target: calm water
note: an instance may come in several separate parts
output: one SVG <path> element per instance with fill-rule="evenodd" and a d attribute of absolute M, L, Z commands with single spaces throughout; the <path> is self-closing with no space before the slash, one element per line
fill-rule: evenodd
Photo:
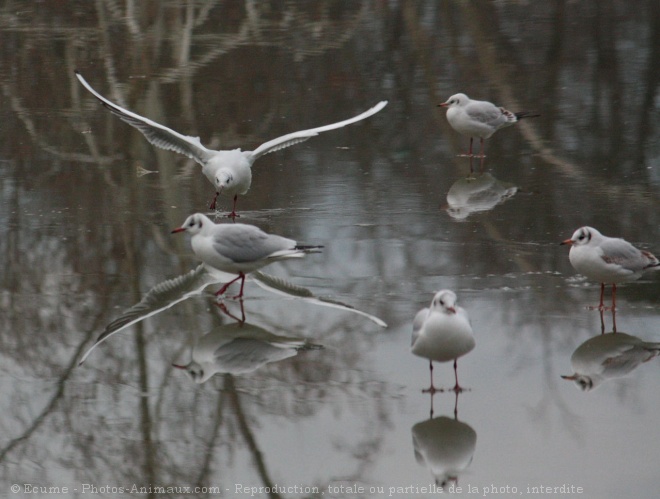
<path fill-rule="evenodd" d="M 439 497 L 436 485 L 452 475 L 457 496 L 655 498 L 659 485 L 660 359 L 604 373 L 588 393 L 559 376 L 572 374 L 571 355 L 582 343 L 614 328 L 646 341 L 660 342 L 660 274 L 619 287 L 617 317 L 586 309 L 598 302 L 599 286 L 576 275 L 560 242 L 584 224 L 660 253 L 660 113 L 660 12 L 654 2 L 349 2 L 114 2 L 5 2 L 0 9 L 0 215 L 2 223 L 0 285 L 1 496 L 80 497 L 131 497 L 141 489 L 146 497 Z M 150 146 L 139 132 L 105 111 L 75 80 L 74 68 L 107 97 L 187 135 L 198 135 L 207 147 L 251 149 L 279 135 L 349 118 L 386 98 L 390 104 L 375 117 L 258 159 L 250 192 L 239 201 L 240 220 L 309 244 L 325 244 L 325 253 L 268 267 L 265 272 L 386 321 L 386 329 L 354 311 L 278 293 L 253 281 L 246 283 L 245 331 L 303 339 L 322 347 L 263 365 L 251 364 L 198 385 L 171 363 L 186 364 L 197 341 L 221 341 L 237 324 L 213 303 L 218 283 L 185 299 L 186 283 L 147 304 L 141 313 L 153 315 L 113 335 L 76 368 L 81 355 L 105 329 L 157 285 L 197 267 L 187 237 L 168 234 L 193 212 L 206 210 L 214 191 L 192 160 Z M 454 289 L 471 316 L 477 348 L 459 361 L 460 383 L 469 388 L 456 401 L 452 393 L 422 394 L 429 382 L 428 362 L 409 353 L 412 317 L 441 287 Z M 439 104 L 456 91 L 543 116 L 499 132 L 486 143 L 485 173 L 468 182 L 467 139 L 452 131 Z M 454 383 L 450 364 L 435 368 L 436 386 Z M 200 487 L 192 495 L 156 487 Z M 239 316 L 239 303 L 227 300 L 227 311 Z"/>

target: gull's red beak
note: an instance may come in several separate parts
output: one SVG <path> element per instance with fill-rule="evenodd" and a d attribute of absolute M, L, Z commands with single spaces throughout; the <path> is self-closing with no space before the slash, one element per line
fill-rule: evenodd
<path fill-rule="evenodd" d="M 172 367 L 179 369 L 187 369 L 187 366 L 175 364 L 172 364 Z"/>
<path fill-rule="evenodd" d="M 570 239 L 566 239 L 559 244 L 562 245 L 572 245 L 573 243 L 574 242 Z"/>
<path fill-rule="evenodd" d="M 438 104 L 437 107 L 447 107 L 449 104 L 446 102 L 440 104 Z"/>
<path fill-rule="evenodd" d="M 180 227 L 171 231 L 172 234 L 182 232 L 186 230 L 184 227 Z"/>
<path fill-rule="evenodd" d="M 450 312 L 455 314 L 456 312 L 455 308 L 453 307 L 447 307 L 447 310 Z"/>
<path fill-rule="evenodd" d="M 569 375 L 571 376 L 565 375 L 560 375 L 562 379 L 574 381 L 577 377 L 575 374 L 573 375 Z"/>

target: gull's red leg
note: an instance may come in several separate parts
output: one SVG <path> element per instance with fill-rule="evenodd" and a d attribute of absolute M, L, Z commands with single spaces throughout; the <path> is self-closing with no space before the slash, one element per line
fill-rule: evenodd
<path fill-rule="evenodd" d="M 209 209 L 214 210 L 216 209 L 216 202 L 219 195 L 219 192 L 216 191 L 216 192 L 211 204 L 210 203 Z"/>
<path fill-rule="evenodd" d="M 459 393 L 463 391 L 463 388 L 461 388 L 458 381 L 457 372 L 457 359 L 455 359 L 454 362 L 455 381 L 455 385 L 453 390 L 455 393 Z"/>
<path fill-rule="evenodd" d="M 439 391 L 442 391 L 442 389 L 437 389 L 434 387 L 433 380 L 433 365 L 432 360 L 429 361 L 430 379 L 430 388 L 422 390 L 422 393 L 431 393 L 432 395 Z"/>
<path fill-rule="evenodd" d="M 225 292 L 229 286 L 235 282 L 240 279 L 244 279 L 244 275 L 241 271 L 238 276 L 234 279 L 223 285 L 218 292 L 215 293 L 215 296 L 219 296 L 225 293 Z M 241 286 L 241 297 L 242 295 L 242 284 Z"/>
<path fill-rule="evenodd" d="M 243 295 L 243 291 L 245 280 L 245 274 L 242 272 L 239 273 L 239 278 L 241 279 L 241 283 L 240 287 L 239 294 L 233 297 L 234 298 L 242 299 Z"/>
<path fill-rule="evenodd" d="M 241 217 L 235 212 L 237 201 L 238 196 L 237 194 L 234 196 L 232 209 L 231 213 L 228 214 L 227 217 L 233 219 L 231 220 L 235 220 L 236 217 Z"/>

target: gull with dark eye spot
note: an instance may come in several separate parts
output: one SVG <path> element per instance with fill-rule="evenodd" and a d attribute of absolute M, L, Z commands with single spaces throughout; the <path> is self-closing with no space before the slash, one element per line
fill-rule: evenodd
<path fill-rule="evenodd" d="M 560 245 L 570 245 L 569 260 L 576 271 L 590 279 L 600 282 L 601 286 L 600 302 L 598 307 L 592 307 L 601 310 L 607 309 L 603 305 L 605 283 L 612 284 L 612 311 L 616 305 L 616 284 L 638 280 L 647 270 L 660 270 L 660 263 L 656 257 L 648 251 L 640 250 L 624 239 L 605 236 L 592 227 L 585 226 L 576 230 L 570 239 L 563 240 Z"/>
<path fill-rule="evenodd" d="M 473 100 L 463 93 L 459 93 L 452 96 L 445 102 L 437 106 L 447 108 L 447 119 L 451 127 L 459 133 L 470 137 L 470 144 L 467 156 L 472 157 L 473 137 L 480 137 L 481 151 L 479 157 L 484 158 L 484 140 L 489 138 L 500 129 L 513 125 L 524 118 L 537 117 L 541 115 L 525 111 L 514 113 L 487 101 Z"/>
<path fill-rule="evenodd" d="M 274 262 L 286 259 L 303 257 L 310 253 L 320 253 L 323 246 L 307 246 L 299 245 L 296 241 L 279 236 L 265 233 L 256 226 L 236 223 L 216 224 L 203 214 L 198 213 L 188 217 L 181 227 L 174 229 L 172 233 L 188 232 L 192 235 L 191 244 L 194 254 L 208 267 L 239 276 L 221 287 L 216 296 L 222 295 L 232 283 L 241 280 L 240 293 L 233 298 L 242 298 L 245 275 L 261 268 Z"/>
<path fill-rule="evenodd" d="M 240 149 L 215 151 L 208 149 L 201 144 L 199 137 L 186 136 L 153 121 L 114 104 L 94 90 L 76 69 L 76 76 L 83 86 L 111 112 L 125 122 L 139 130 L 151 144 L 162 149 L 175 151 L 194 160 L 202 166 L 202 172 L 216 188 L 216 194 L 209 208 L 215 210 L 217 197 L 222 194 L 233 198 L 233 206 L 229 217 L 233 219 L 237 216 L 236 207 L 238 196 L 246 194 L 250 187 L 252 176 L 251 167 L 255 160 L 264 155 L 305 141 L 323 132 L 340 128 L 365 119 L 377 113 L 387 105 L 387 101 L 382 101 L 370 109 L 352 118 L 335 123 L 311 129 L 290 133 L 264 143 L 252 151 L 244 151 Z"/>

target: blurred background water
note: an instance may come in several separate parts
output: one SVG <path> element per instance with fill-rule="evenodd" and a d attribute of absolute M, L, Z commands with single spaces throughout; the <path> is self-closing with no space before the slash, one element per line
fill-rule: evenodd
<path fill-rule="evenodd" d="M 598 301 L 599 285 L 576 275 L 560 242 L 583 224 L 659 253 L 660 138 L 659 134 L 660 12 L 655 2 L 403 1 L 101 1 L 1 2 L 0 14 L 0 220 L 5 228 L 0 241 L 0 378 L 2 495 L 21 496 L 32 486 L 68 488 L 73 498 L 94 486 L 102 497 L 131 496 L 130 487 L 218 487 L 197 492 L 198 497 L 238 497 L 237 487 L 266 487 L 256 497 L 437 497 L 433 483 L 460 486 L 463 494 L 501 490 L 500 497 L 526 495 L 535 487 L 575 486 L 588 498 L 654 497 L 658 490 L 660 370 L 658 359 L 635 365 L 625 377 L 603 378 L 586 394 L 559 376 L 572 374 L 571 355 L 586 340 L 613 329 L 613 316 L 586 309 Z M 215 305 L 211 290 L 181 301 L 113 336 L 76 368 L 81 355 L 106 327 L 159 283 L 185 274 L 198 266 L 186 238 L 168 234 L 191 213 L 206 210 L 214 192 L 197 164 L 175 153 L 153 148 L 139 132 L 108 113 L 75 79 L 74 68 L 108 99 L 187 135 L 199 135 L 206 147 L 251 149 L 279 135 L 346 119 L 387 98 L 389 106 L 369 119 L 258 159 L 251 188 L 239 203 L 240 221 L 310 244 L 325 244 L 324 254 L 269 266 L 267 272 L 384 320 L 387 329 L 356 313 L 276 294 L 249 281 L 246 285 L 246 322 L 274 335 L 300 338 L 324 346 L 238 374 L 218 374 L 200 385 L 170 364 L 188 362 L 197 339 L 235 322 Z M 452 288 L 470 314 L 478 346 L 458 363 L 462 385 L 470 388 L 455 401 L 452 393 L 421 394 L 428 385 L 428 363 L 409 352 L 413 316 L 442 288 Z M 468 182 L 467 139 L 451 129 L 439 104 L 456 92 L 543 115 L 501 131 L 487 141 L 483 174 Z M 616 329 L 649 342 L 660 342 L 660 274 L 618 288 Z M 435 369 L 436 386 L 454 384 L 450 364 Z M 147 496 L 180 497 L 182 491 L 145 489 Z M 238 303 L 227 301 L 228 311 L 238 314 Z"/>

